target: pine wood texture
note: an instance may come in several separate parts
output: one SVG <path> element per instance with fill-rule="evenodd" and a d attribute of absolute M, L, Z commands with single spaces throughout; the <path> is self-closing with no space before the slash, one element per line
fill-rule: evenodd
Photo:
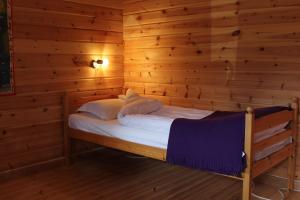
<path fill-rule="evenodd" d="M 116 7 L 118 0 L 112 1 L 107 1 L 102 5 L 83 4 L 84 0 L 75 2 L 60 0 L 13 0 L 14 53 L 16 90 L 17 96 L 0 97 L 0 172 L 14 169 L 62 157 L 63 153 L 63 95 L 65 90 L 74 91 L 99 89 L 104 93 L 112 93 L 115 89 L 123 87 L 123 43 L 122 10 Z M 109 69 L 96 71 L 89 67 L 91 59 L 105 57 L 110 61 Z M 84 143 L 75 148 L 88 148 Z"/>
<path fill-rule="evenodd" d="M 124 38 L 125 44 L 124 57 L 125 87 L 133 88 L 142 94 L 157 98 L 168 104 L 216 110 L 243 110 L 248 106 L 256 107 L 273 105 L 286 104 L 294 96 L 300 96 L 299 79 L 299 36 L 300 2 L 296 0 L 279 1 L 267 0 L 254 1 L 242 0 L 238 1 L 232 0 L 221 1 L 217 0 L 178 0 L 174 1 L 162 0 L 124 0 Z M 300 177 L 300 159 L 297 160 L 297 177 Z"/>

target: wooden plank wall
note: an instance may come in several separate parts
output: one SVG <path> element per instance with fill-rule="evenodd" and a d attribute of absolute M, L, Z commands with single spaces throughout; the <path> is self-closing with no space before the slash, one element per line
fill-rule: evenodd
<path fill-rule="evenodd" d="M 290 101 L 293 96 L 300 96 L 300 0 L 162 0 L 124 0 L 124 38 L 125 44 L 124 57 L 125 87 L 132 87 L 142 94 L 149 95 L 161 99 L 170 104 L 211 109 L 232 110 L 239 110 L 244 109 L 246 105 L 260 106 L 284 104 Z M 298 159 L 297 176 L 300 177 L 300 159 Z"/>
<path fill-rule="evenodd" d="M 121 0 L 110 1 L 106 0 L 89 1 L 69 0 L 13 0 L 13 21 L 14 37 L 16 96 L 0 96 L 0 172 L 34 164 L 40 162 L 62 157 L 62 95 L 65 90 L 79 90 L 102 89 L 104 93 L 118 92 L 123 86 L 123 34 Z M 100 70 L 96 71 L 89 67 L 92 58 L 108 58 L 110 62 L 109 68 L 104 71 Z"/>

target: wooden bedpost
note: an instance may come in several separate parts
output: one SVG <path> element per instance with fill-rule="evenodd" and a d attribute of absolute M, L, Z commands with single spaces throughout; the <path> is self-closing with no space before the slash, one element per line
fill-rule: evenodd
<path fill-rule="evenodd" d="M 69 108 L 69 96 L 67 92 L 65 92 L 64 97 L 64 113 L 63 117 L 64 121 L 63 123 L 64 127 L 63 133 L 64 137 L 64 151 L 65 161 L 67 165 L 70 165 L 70 139 L 68 135 L 69 128 L 68 126 Z"/>
<path fill-rule="evenodd" d="M 289 191 L 288 192 L 292 191 L 294 188 L 295 171 L 296 165 L 296 157 L 297 147 L 298 129 L 298 120 L 299 104 L 299 100 L 298 98 L 294 98 L 293 101 L 292 106 L 291 106 L 294 112 L 294 116 L 292 124 L 293 134 L 292 133 L 293 141 L 293 150 L 292 154 L 289 158 L 288 169 L 288 187 Z"/>
<path fill-rule="evenodd" d="M 247 167 L 246 168 L 244 172 L 243 181 L 243 189 L 242 200 L 250 200 L 251 198 L 251 188 L 252 190 L 251 183 L 252 180 L 251 173 L 253 161 L 252 156 L 252 151 L 253 133 L 253 129 L 254 115 L 253 110 L 250 106 L 249 108 L 248 106 L 247 111 L 245 118 L 245 140 L 244 149 L 246 156 Z"/>

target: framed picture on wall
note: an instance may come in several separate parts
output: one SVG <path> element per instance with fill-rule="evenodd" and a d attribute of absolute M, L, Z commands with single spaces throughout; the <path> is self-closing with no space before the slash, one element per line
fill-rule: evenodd
<path fill-rule="evenodd" d="M 13 55 L 12 34 L 12 17 L 11 4 L 12 0 L 0 0 L 0 95 L 14 94 L 14 90 L 13 69 L 14 68 L 13 61 Z"/>

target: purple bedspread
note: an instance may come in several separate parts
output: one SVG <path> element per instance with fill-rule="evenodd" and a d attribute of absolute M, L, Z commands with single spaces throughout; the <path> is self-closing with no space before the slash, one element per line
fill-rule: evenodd
<path fill-rule="evenodd" d="M 245 112 L 224 112 L 218 111 L 205 118 L 197 120 L 179 118 L 174 120 L 171 126 L 167 152 L 167 162 L 174 164 L 192 168 L 230 175 L 234 175 L 238 176 L 242 173 L 246 166 L 246 159 L 242 156 L 244 148 L 245 118 Z M 256 118 L 262 117 L 266 115 L 288 109 L 287 107 L 268 107 L 254 110 Z"/>

